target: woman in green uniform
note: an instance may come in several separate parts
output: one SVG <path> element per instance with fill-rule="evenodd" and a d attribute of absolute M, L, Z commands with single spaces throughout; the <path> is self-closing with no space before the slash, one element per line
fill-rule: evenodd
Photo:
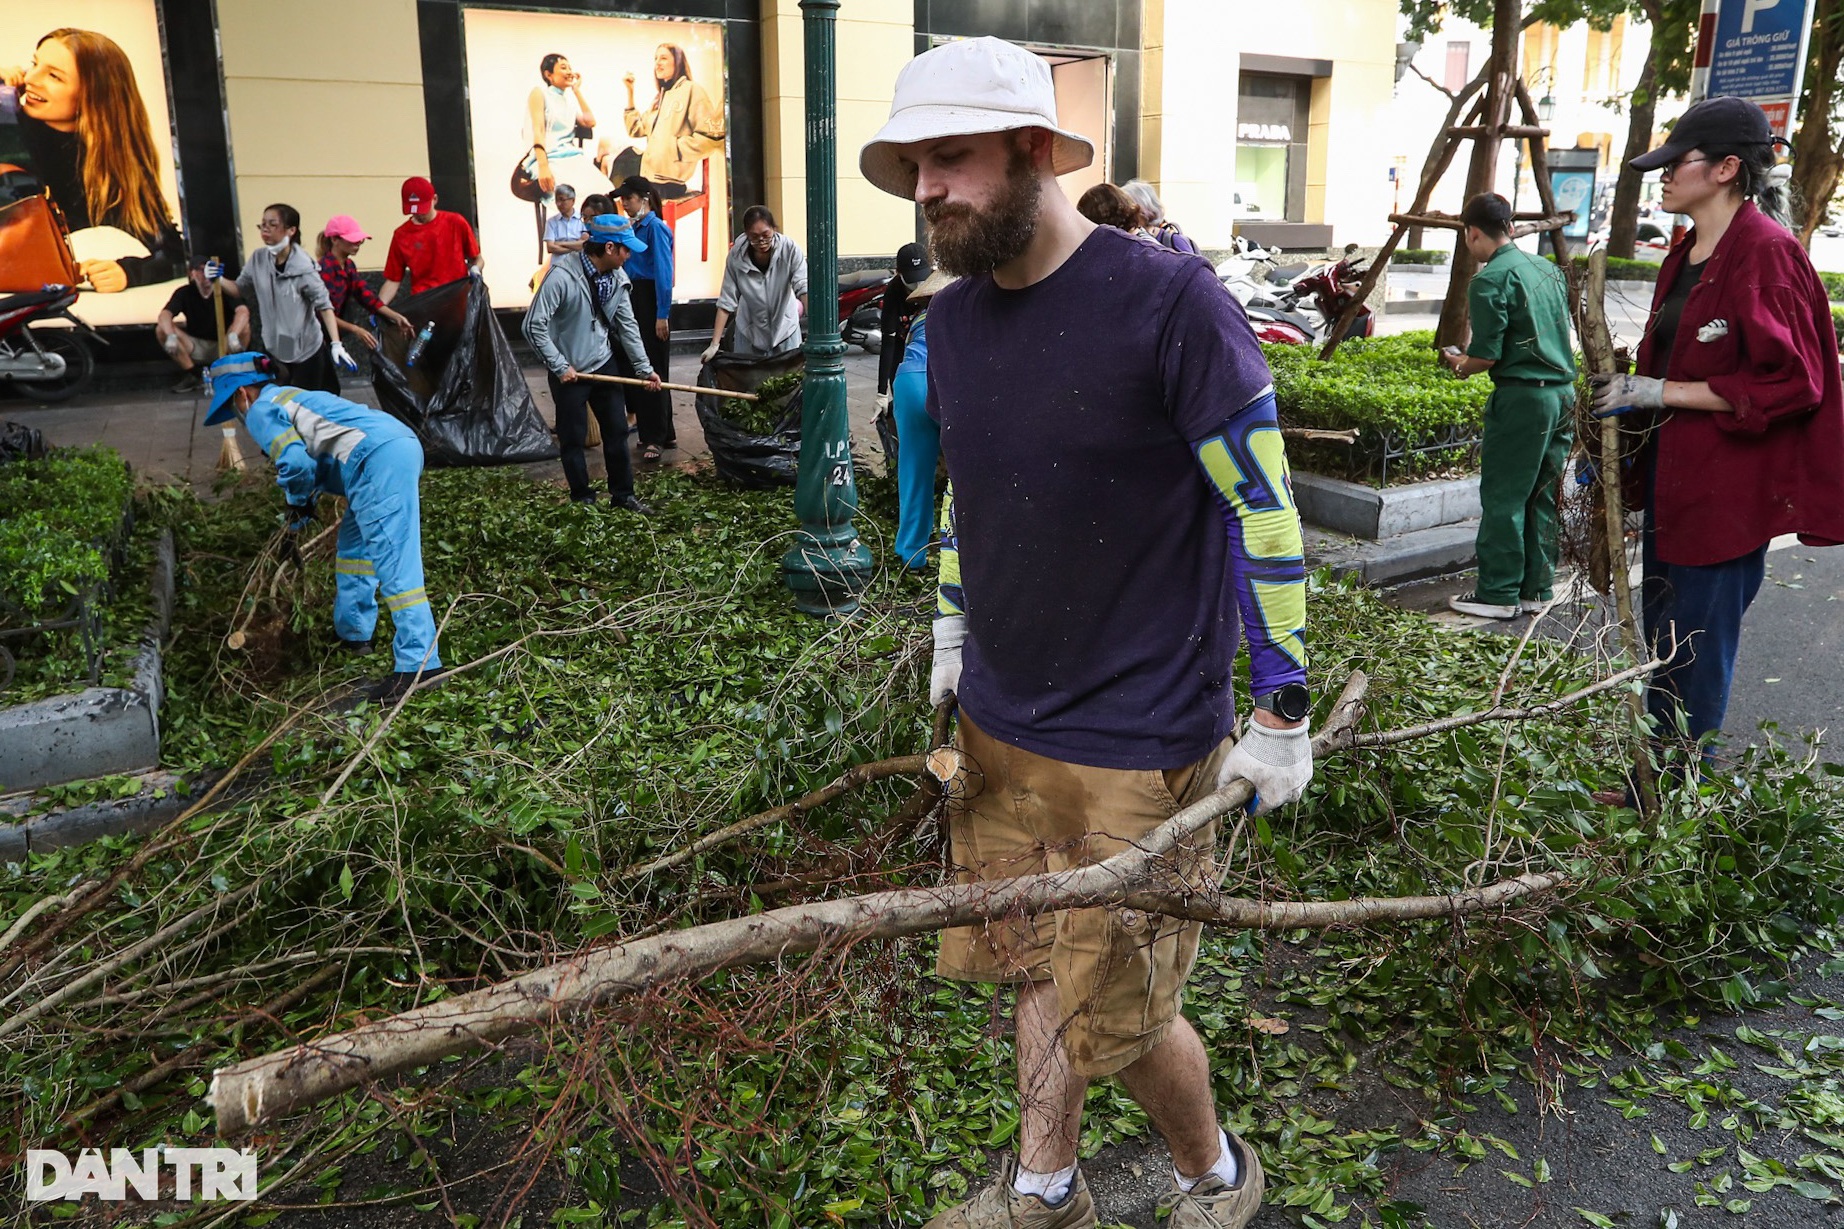
<path fill-rule="evenodd" d="M 1557 545 L 1557 486 L 1570 449 L 1576 373 L 1563 278 L 1557 266 L 1519 250 L 1511 241 L 1512 207 L 1501 195 L 1481 194 L 1468 201 L 1462 213 L 1464 241 L 1480 267 L 1467 290 L 1473 333 L 1465 352 L 1450 346 L 1443 358 L 1460 379 L 1487 371 L 1495 387 L 1484 412 L 1480 491 L 1482 513 L 1476 541 L 1478 576 L 1475 591 L 1449 599 L 1454 611 L 1505 620 L 1539 609 L 1551 600 Z"/>

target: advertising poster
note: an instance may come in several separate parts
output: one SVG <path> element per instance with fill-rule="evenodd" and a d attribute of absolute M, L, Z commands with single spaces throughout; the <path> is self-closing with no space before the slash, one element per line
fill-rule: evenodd
<path fill-rule="evenodd" d="M 70 229 L 70 247 L 82 277 L 95 288 L 84 293 L 75 309 L 92 326 L 151 323 L 184 274 L 185 252 L 180 232 L 176 168 L 155 0 L 60 0 L 55 4 L 0 4 L 0 246 L 9 265 L 43 267 L 48 234 L 44 226 L 19 226 L 24 211 L 6 208 L 28 197 L 48 193 Z"/>
<path fill-rule="evenodd" d="M 546 259 L 545 224 L 557 215 L 556 184 L 573 186 L 577 204 L 637 173 L 656 183 L 662 198 L 662 216 L 675 234 L 675 302 L 717 297 L 730 240 L 726 150 L 726 82 L 722 24 L 465 8 L 463 14 L 475 196 L 486 281 L 496 308 L 528 305 L 533 276 Z"/>

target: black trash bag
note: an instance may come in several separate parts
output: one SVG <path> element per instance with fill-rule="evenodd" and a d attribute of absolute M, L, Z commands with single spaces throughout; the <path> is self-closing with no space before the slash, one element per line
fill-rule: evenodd
<path fill-rule="evenodd" d="M 802 395 L 798 387 L 788 399 L 786 411 L 772 433 L 758 434 L 733 423 L 723 412 L 724 391 L 753 392 L 769 379 L 802 369 L 805 355 L 795 348 L 770 356 L 745 356 L 721 352 L 699 370 L 697 385 L 715 390 L 696 398 L 699 419 L 720 479 L 747 490 L 794 485 L 797 481 L 801 436 Z"/>
<path fill-rule="evenodd" d="M 8 421 L 0 424 L 0 464 L 18 460 L 36 460 L 47 456 L 48 448 L 40 430 L 16 422 Z"/>
<path fill-rule="evenodd" d="M 484 283 L 470 276 L 393 302 L 415 330 L 408 336 L 392 326 L 379 329 L 380 349 L 372 353 L 372 384 L 381 408 L 414 429 L 423 446 L 427 465 L 434 467 L 523 463 L 557 458 L 558 446 L 534 402 L 519 365 L 494 315 Z M 414 368 L 407 365 L 407 356 L 417 333 L 431 321 L 434 331 Z"/>

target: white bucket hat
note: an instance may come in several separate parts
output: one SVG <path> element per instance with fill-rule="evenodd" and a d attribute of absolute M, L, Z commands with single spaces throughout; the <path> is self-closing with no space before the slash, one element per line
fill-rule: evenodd
<path fill-rule="evenodd" d="M 1042 127 L 1053 132 L 1052 170 L 1058 176 L 1090 165 L 1094 146 L 1087 138 L 1058 126 L 1052 77 L 1048 63 L 1030 51 L 992 36 L 946 43 L 910 60 L 898 74 L 889 118 L 881 130 L 861 149 L 859 163 L 864 178 L 883 191 L 908 199 L 914 196 L 917 173 L 898 157 L 894 147 L 916 141 Z"/>

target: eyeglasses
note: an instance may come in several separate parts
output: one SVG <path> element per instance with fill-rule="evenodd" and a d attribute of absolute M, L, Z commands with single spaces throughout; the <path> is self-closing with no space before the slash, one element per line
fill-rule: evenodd
<path fill-rule="evenodd" d="M 1706 158 L 1681 158 L 1662 168 L 1661 179 L 1667 181 L 1674 179 L 1677 171 L 1684 166 L 1697 163 L 1706 163 L 1714 160 Z"/>

